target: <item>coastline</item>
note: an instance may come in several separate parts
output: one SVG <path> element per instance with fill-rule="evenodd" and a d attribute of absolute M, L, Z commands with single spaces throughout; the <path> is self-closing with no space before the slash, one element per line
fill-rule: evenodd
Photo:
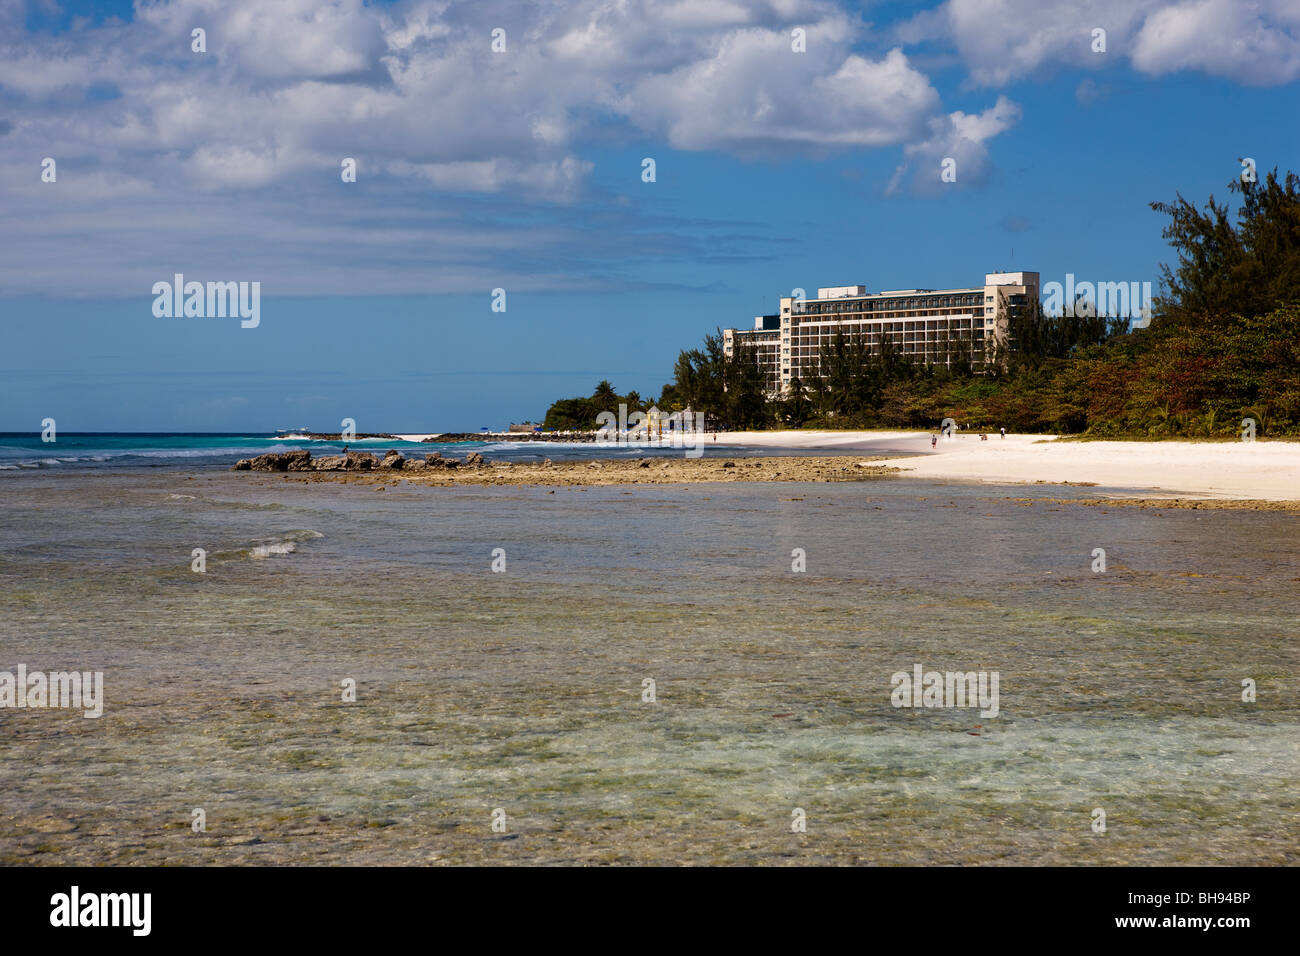
<path fill-rule="evenodd" d="M 285 478 L 305 482 L 339 482 L 378 486 L 377 490 L 403 482 L 440 486 L 531 485 L 535 486 L 586 487 L 638 484 L 681 484 L 770 481 L 799 482 L 835 482 L 864 481 L 898 474 L 883 456 L 870 458 L 834 456 L 739 458 L 708 458 L 660 457 L 637 459 L 612 459 L 526 463 L 486 460 L 479 464 L 463 464 L 453 469 L 419 467 L 378 467 L 362 470 L 280 470 L 250 469 L 262 473 L 283 474 Z"/>
<path fill-rule="evenodd" d="M 602 459 L 532 463 L 489 460 L 475 467 L 425 470 L 423 461 L 408 460 L 408 466 L 338 473 L 290 470 L 294 477 L 315 481 L 334 480 L 382 485 L 396 479 L 441 485 L 589 485 L 755 481 L 850 481 L 884 477 L 963 481 L 999 486 L 1044 485 L 1101 487 L 1097 500 L 1217 502 L 1242 507 L 1268 502 L 1300 507 L 1300 442 L 1062 441 L 1051 435 L 991 435 L 982 442 L 978 433 L 964 432 L 931 446 L 929 433 L 888 431 L 767 431 L 720 433 L 706 440 L 704 458 L 690 459 L 677 455 L 638 459 Z M 827 452 L 823 455 L 744 457 L 721 457 L 718 453 L 735 446 Z"/>
<path fill-rule="evenodd" d="M 867 452 L 886 445 L 894 449 L 915 448 L 916 457 L 895 457 L 891 462 L 906 476 L 933 479 L 957 479 L 997 485 L 1048 484 L 1086 484 L 1134 491 L 1133 497 L 1285 502 L 1300 499 L 1300 442 L 1268 441 L 1245 442 L 1129 441 L 1062 442 L 1054 435 L 991 435 L 983 442 L 975 432 L 962 432 L 950 440 L 940 440 L 932 452 L 928 432 L 805 432 L 720 433 L 716 444 L 836 449 Z"/>

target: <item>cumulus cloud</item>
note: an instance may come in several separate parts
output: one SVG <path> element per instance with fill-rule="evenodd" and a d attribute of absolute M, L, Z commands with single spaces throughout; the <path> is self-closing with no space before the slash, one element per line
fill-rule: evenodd
<path fill-rule="evenodd" d="M 926 118 L 937 110 L 941 100 L 925 75 L 913 68 L 901 50 L 896 48 L 877 61 L 849 52 L 854 33 L 847 19 L 833 18 L 805 29 L 809 53 L 793 54 L 789 31 L 751 27 L 731 33 L 709 54 L 638 82 L 618 102 L 619 109 L 641 128 L 682 149 L 723 149 L 739 155 L 894 145 L 923 132 Z"/>
<path fill-rule="evenodd" d="M 1249 84 L 1264 86 L 1291 83 L 1300 77 L 1300 6 L 1292 0 L 1201 0 L 1162 7 L 1147 18 L 1133 45 L 1132 59 L 1136 68 L 1155 75 L 1185 69 L 1196 69 Z"/>
<path fill-rule="evenodd" d="M 937 41 L 955 46 L 976 85 L 1001 86 L 1047 68 L 1102 68 L 1117 59 L 1126 59 L 1138 70 L 1153 75 L 1193 69 L 1248 84 L 1269 85 L 1289 83 L 1300 77 L 1300 6 L 1293 0 L 1098 0 L 1082 5 L 1075 0 L 949 0 L 936 10 L 922 12 L 896 31 L 909 42 Z M 1093 30 L 1105 29 L 1106 52 L 1093 51 Z"/>
<path fill-rule="evenodd" d="M 134 23 L 0 41 L 0 94 L 16 104 L 30 133 L 73 155 L 142 165 L 176 161 L 198 184 L 253 185 L 300 173 L 346 146 L 350 152 L 370 151 L 373 168 L 445 169 L 438 176 L 476 190 L 534 181 L 551 184 L 582 168 L 571 154 L 586 132 L 613 119 L 640 137 L 663 137 L 676 149 L 722 149 L 743 155 L 755 147 L 809 151 L 899 144 L 918 134 L 940 106 L 938 93 L 898 48 L 875 60 L 852 51 L 861 25 L 825 0 L 697 3 L 678 0 L 587 0 L 529 5 L 418 0 L 385 10 L 355 1 L 174 0 L 140 5 Z M 806 31 L 807 54 L 791 51 L 791 22 Z M 207 53 L 191 52 L 190 31 L 198 24 L 206 31 Z M 498 23 L 506 33 L 506 53 L 491 52 L 491 32 Z M 86 94 L 91 89 L 112 90 L 111 106 Z M 535 176 L 519 171 L 530 163 L 539 167 Z"/>
<path fill-rule="evenodd" d="M 386 47 L 382 22 L 358 0 L 277 0 L 273 3 L 234 3 L 223 0 L 176 0 L 164 3 L 143 3 L 138 6 L 136 24 L 152 29 L 155 41 L 168 40 L 174 57 L 185 57 L 191 54 L 191 32 L 197 26 L 205 31 L 208 54 L 249 78 L 292 79 L 339 77 L 364 73 L 373 68 Z"/>
<path fill-rule="evenodd" d="M 409 261 L 402 230 L 358 228 L 341 253 L 335 224 L 348 221 L 361 196 L 374 221 L 400 221 L 415 208 L 431 215 L 418 235 L 429 257 L 451 257 L 455 268 L 431 267 L 418 278 L 428 289 L 479 281 L 488 261 L 473 197 L 508 197 L 518 221 L 530 204 L 569 204 L 588 196 L 594 164 L 582 154 L 590 143 L 658 141 L 678 150 L 714 150 L 745 158 L 780 154 L 818 157 L 839 150 L 907 147 L 909 159 L 940 142 L 951 142 L 977 171 L 993 133 L 979 115 L 943 114 L 940 95 L 902 49 L 864 54 L 865 25 L 833 0 L 553 0 L 530 4 L 492 0 L 405 0 L 389 7 L 356 0 L 139 0 L 132 21 L 71 21 L 58 32 L 27 32 L 22 2 L 0 2 L 0 223 L 10 238 L 0 270 L 0 292 L 41 290 L 61 257 L 81 264 L 77 280 L 125 287 L 181 249 L 228 268 L 251 262 L 303 281 L 330 274 L 324 263 Z M 42 185 L 33 171 L 32 156 L 58 159 L 58 186 Z M 534 225 L 513 228 L 554 250 L 575 242 L 574 234 L 544 236 Z M 338 180 L 342 158 L 356 158 L 362 178 L 347 188 Z M 206 53 L 190 49 L 195 27 L 206 32 Z M 794 27 L 804 30 L 807 53 L 791 50 Z M 505 30 L 506 53 L 492 52 L 493 29 Z M 312 226 L 294 233 L 280 217 L 289 215 Z M 538 288 L 552 280 L 530 272 Z"/>
<path fill-rule="evenodd" d="M 978 114 L 968 114 L 960 110 L 932 119 L 929 124 L 930 134 L 925 140 L 907 145 L 904 150 L 904 162 L 896 170 L 887 191 L 895 194 L 910 172 L 914 189 L 920 194 L 937 195 L 944 189 L 982 184 L 988 181 L 992 169 L 986 142 L 1016 125 L 1022 116 L 1021 106 L 1001 95 L 994 106 Z M 955 176 L 953 181 L 945 181 L 941 174 L 950 159 L 948 167 Z"/>
<path fill-rule="evenodd" d="M 1121 55 L 1142 20 L 1144 11 L 1157 5 L 1156 0 L 1097 0 L 1084 6 L 1075 0 L 949 0 L 934 11 L 927 11 L 898 29 L 915 42 L 934 41 L 953 45 L 968 69 L 974 85 L 1001 86 L 1047 66 L 1081 68 L 1105 66 L 1107 56 Z M 1106 29 L 1106 54 L 1092 52 L 1092 30 Z"/>

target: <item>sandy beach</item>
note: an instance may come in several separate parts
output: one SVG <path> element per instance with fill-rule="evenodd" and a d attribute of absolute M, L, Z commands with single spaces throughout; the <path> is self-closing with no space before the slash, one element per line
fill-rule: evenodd
<path fill-rule="evenodd" d="M 1151 497 L 1287 501 L 1300 499 L 1300 442 L 1106 442 L 1058 441 L 1054 435 L 991 435 L 983 442 L 977 433 L 961 433 L 951 440 L 940 440 L 932 452 L 929 433 L 885 432 L 774 431 L 757 433 L 719 433 L 716 444 L 828 449 L 842 453 L 859 452 L 868 455 L 886 447 L 895 450 L 913 447 L 918 457 L 891 460 L 905 475 L 928 478 L 966 479 L 998 484 L 1093 484 L 1107 488 L 1140 491 Z"/>
<path fill-rule="evenodd" d="M 662 481 L 774 480 L 779 469 L 781 480 L 843 480 L 844 458 L 879 466 L 884 455 L 897 476 L 972 481 L 996 485 L 1047 484 L 1095 486 L 1101 496 L 1164 500 L 1271 502 L 1300 502 L 1300 442 L 1270 441 L 1063 441 L 1053 435 L 992 434 L 983 442 L 977 432 L 962 432 L 931 447 L 931 433 L 900 431 L 775 430 L 759 432 L 724 432 L 706 436 L 704 460 L 694 463 L 678 459 L 670 466 L 657 459 L 650 474 L 630 463 L 594 467 L 590 476 L 602 483 L 638 483 L 647 479 Z M 827 457 L 809 461 L 784 460 L 785 467 L 748 468 L 737 458 L 738 470 L 722 470 L 724 449 L 741 446 L 827 452 Z M 587 476 L 586 467 L 547 473 L 529 466 L 517 467 L 508 476 L 495 467 L 489 475 L 445 476 L 446 483 L 582 483 Z"/>
<path fill-rule="evenodd" d="M 392 450 L 382 459 L 376 454 L 361 454 L 363 468 L 341 468 L 344 458 L 326 456 L 317 461 L 303 451 L 242 461 L 232 469 L 282 473 L 285 480 L 308 483 L 335 482 L 372 486 L 379 491 L 403 485 L 584 487 L 755 482 L 844 482 L 913 478 L 997 486 L 1062 486 L 1056 504 L 1120 503 L 1145 507 L 1244 508 L 1259 510 L 1300 510 L 1296 478 L 1300 471 L 1300 444 L 1281 442 L 1061 442 L 1053 436 L 1011 435 L 980 440 L 978 433 L 940 440 L 932 450 L 927 434 L 892 432 L 788 432 L 724 433 L 706 443 L 707 454 L 700 458 L 659 454 L 647 458 L 511 461 L 466 451 L 466 461 L 453 454 L 440 461 L 404 457 Z M 776 454 L 755 456 L 754 449 L 771 449 Z M 732 449 L 749 449 L 733 457 L 727 454 Z M 289 463 L 294 456 L 306 456 L 306 461 Z M 782 448 L 797 454 L 780 455 Z"/>

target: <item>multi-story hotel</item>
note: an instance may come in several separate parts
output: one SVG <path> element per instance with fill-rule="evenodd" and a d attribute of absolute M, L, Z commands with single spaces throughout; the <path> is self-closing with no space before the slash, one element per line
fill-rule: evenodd
<path fill-rule="evenodd" d="M 738 346 L 754 347 L 772 395 L 784 394 L 795 377 L 806 383 L 818 370 L 821 347 L 832 342 L 837 332 L 860 338 L 875 353 L 887 342 L 896 352 L 925 364 L 950 364 L 965 354 L 975 370 L 990 362 L 995 345 L 1008 345 L 1010 318 L 1040 295 L 1038 272 L 987 273 L 984 286 L 946 290 L 916 289 L 868 293 L 863 285 L 820 288 L 816 299 L 782 297 L 778 314 L 756 317 L 754 329 L 723 329 L 725 354 L 732 355 Z"/>

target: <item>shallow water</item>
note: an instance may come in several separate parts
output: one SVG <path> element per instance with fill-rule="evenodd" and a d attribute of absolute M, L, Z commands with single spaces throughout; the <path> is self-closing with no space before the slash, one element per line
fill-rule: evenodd
<path fill-rule="evenodd" d="M 1299 517 L 1278 512 L 1111 509 L 1053 504 L 1061 489 L 1008 489 L 890 479 L 848 484 L 781 483 L 581 488 L 391 488 L 288 481 L 281 475 L 142 470 L 7 474 L 0 520 L 0 669 L 104 671 L 106 710 L 97 721 L 61 710 L 0 710 L 6 760 L 0 763 L 0 862 L 75 863 L 385 862 L 1018 863 L 1295 863 L 1300 856 L 1300 691 L 1295 593 L 1300 574 Z M 891 706 L 891 675 L 918 665 L 937 671 L 997 671 L 1000 713 Z M 206 549 L 206 574 L 191 571 L 192 549 Z M 1242 703 L 1242 679 L 1257 681 L 1258 701 Z M 341 701 L 343 679 L 356 679 L 358 702 Z M 193 808 L 206 810 L 207 832 L 191 831 Z M 805 549 L 807 572 L 791 572 L 793 549 Z M 1093 809 L 1106 810 L 1106 833 L 1093 833 Z M 794 809 L 805 811 L 807 833 L 791 832 Z M 493 548 L 505 549 L 506 571 L 492 572 Z M 1106 549 L 1107 571 L 1090 570 L 1097 547 Z M 492 832 L 493 809 L 505 811 L 505 832 Z M 644 680 L 655 681 L 655 702 L 642 701 Z"/>

